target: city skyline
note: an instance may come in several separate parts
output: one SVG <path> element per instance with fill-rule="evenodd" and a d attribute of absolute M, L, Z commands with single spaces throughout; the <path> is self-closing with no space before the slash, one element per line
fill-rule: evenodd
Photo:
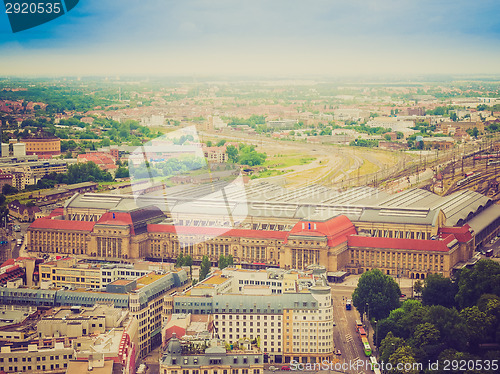
<path fill-rule="evenodd" d="M 500 9 L 498 2 L 485 0 L 473 3 L 465 1 L 352 1 L 348 3 L 337 1 L 290 2 L 286 1 L 236 3 L 224 0 L 176 2 L 150 1 L 143 3 L 113 0 L 104 3 L 95 1 L 80 2 L 69 14 L 29 30 L 12 34 L 5 12 L 0 27 L 0 71 L 5 75 L 99 75 L 103 74 L 196 75 L 219 74 L 230 75 L 273 75 L 286 76 L 316 74 L 337 76 L 387 74 L 500 74 L 496 61 L 500 56 L 500 25 L 496 17 Z"/>

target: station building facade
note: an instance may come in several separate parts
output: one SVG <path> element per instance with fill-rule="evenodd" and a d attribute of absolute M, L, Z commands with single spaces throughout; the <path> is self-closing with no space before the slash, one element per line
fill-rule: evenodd
<path fill-rule="evenodd" d="M 76 195 L 68 201 L 65 207 L 54 211 L 50 216 L 36 220 L 28 230 L 28 250 L 46 253 L 78 254 L 101 259 L 126 259 L 146 257 L 172 259 L 182 253 L 199 262 L 205 254 L 215 263 L 221 255 L 232 255 L 236 263 L 254 263 L 278 266 L 287 269 L 303 269 L 312 264 L 324 264 L 329 272 L 344 271 L 357 274 L 376 267 L 388 274 L 424 279 L 429 273 L 439 273 L 449 277 L 455 268 L 465 265 L 474 254 L 476 230 L 466 223 L 473 218 L 481 216 L 493 203 L 481 194 L 466 192 L 443 198 L 423 190 L 410 190 L 395 196 L 385 196 L 376 204 L 368 205 L 365 198 L 362 204 L 327 205 L 323 203 L 286 205 L 280 202 L 273 206 L 250 202 L 249 217 L 237 228 L 196 225 L 185 214 L 181 220 L 155 206 L 139 207 L 132 204 L 134 198 L 125 196 L 92 194 Z M 198 223 L 211 218 L 193 215 Z M 252 204 L 259 205 L 258 214 L 251 210 Z M 498 217 L 486 217 L 494 222 Z M 421 207 L 427 201 L 430 207 Z M 272 219 L 269 211 L 276 213 Z"/>

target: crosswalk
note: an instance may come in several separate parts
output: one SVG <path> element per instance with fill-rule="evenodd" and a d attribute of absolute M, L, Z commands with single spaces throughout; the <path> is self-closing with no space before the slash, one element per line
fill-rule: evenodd
<path fill-rule="evenodd" d="M 351 334 L 346 334 L 346 341 L 348 342 L 352 342 L 353 340 L 353 338 Z"/>

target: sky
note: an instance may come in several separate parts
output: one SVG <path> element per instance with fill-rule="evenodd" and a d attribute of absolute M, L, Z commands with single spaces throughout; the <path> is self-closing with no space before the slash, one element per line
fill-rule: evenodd
<path fill-rule="evenodd" d="M 494 0 L 265 0 L 80 0 L 79 4 L 67 14 L 40 26 L 13 34 L 4 11 L 0 15 L 0 75 L 46 76 L 51 75 L 200 75 L 263 75 L 278 76 L 410 74 L 439 74 L 500 75 L 500 1 Z"/>

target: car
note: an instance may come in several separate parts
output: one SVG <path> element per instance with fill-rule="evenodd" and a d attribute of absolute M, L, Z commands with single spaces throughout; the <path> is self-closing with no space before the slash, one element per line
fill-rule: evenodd
<path fill-rule="evenodd" d="M 406 294 L 402 294 L 401 293 L 400 298 L 402 298 L 406 297 Z"/>
<path fill-rule="evenodd" d="M 334 322 L 331 323 L 333 324 L 331 325 L 336 326 L 336 323 Z"/>
<path fill-rule="evenodd" d="M 341 352 L 338 348 L 335 352 L 336 355 L 341 355 Z"/>
<path fill-rule="evenodd" d="M 269 369 L 269 370 L 274 372 L 274 371 L 278 370 L 278 368 L 274 366 L 270 366 Z"/>
<path fill-rule="evenodd" d="M 287 371 L 290 371 L 291 370 L 290 366 L 283 366 L 282 365 L 281 370 Z"/>

